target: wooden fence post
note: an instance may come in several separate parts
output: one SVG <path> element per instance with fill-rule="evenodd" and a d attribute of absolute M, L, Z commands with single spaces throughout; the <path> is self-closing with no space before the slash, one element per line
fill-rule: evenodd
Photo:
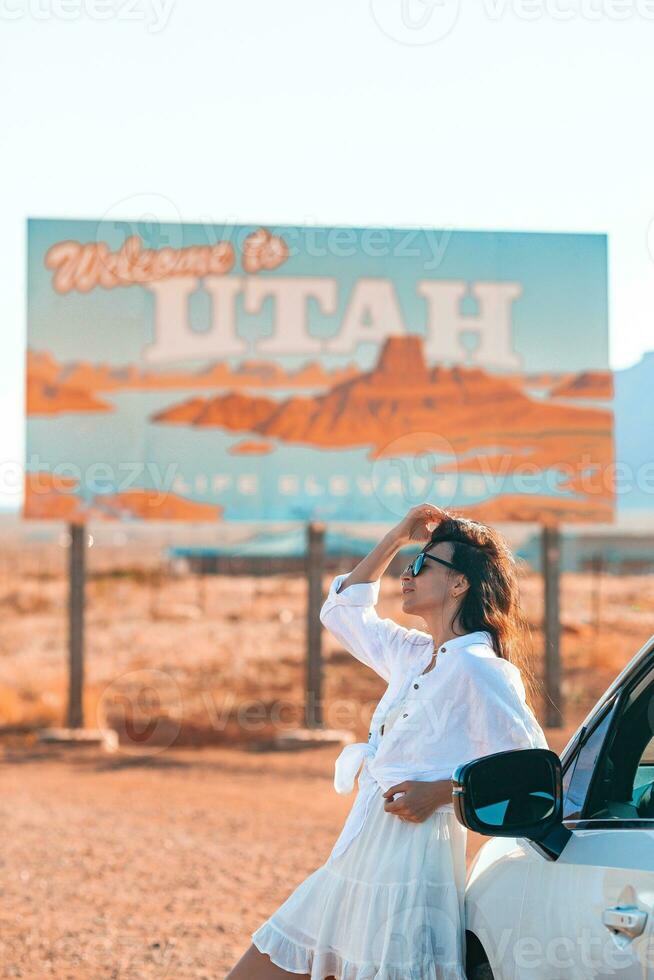
<path fill-rule="evenodd" d="M 542 570 L 544 581 L 544 640 L 545 646 L 544 683 L 546 698 L 544 723 L 547 727 L 558 728 L 563 727 L 563 710 L 561 686 L 560 633 L 560 572 L 561 540 L 560 529 L 556 526 L 543 525 L 542 529 L 541 544 Z"/>
<path fill-rule="evenodd" d="M 67 717 L 67 725 L 71 728 L 84 728 L 83 708 L 84 660 L 84 606 L 86 545 L 87 537 L 85 525 L 72 523 L 69 526 L 70 541 L 69 553 L 69 679 Z"/>
<path fill-rule="evenodd" d="M 324 557 L 325 524 L 316 522 L 308 522 L 306 532 L 307 549 L 306 554 L 306 566 L 308 585 L 305 713 L 305 724 L 307 728 L 319 728 L 323 726 L 322 683 L 322 625 L 318 616 L 323 603 L 322 584 Z"/>

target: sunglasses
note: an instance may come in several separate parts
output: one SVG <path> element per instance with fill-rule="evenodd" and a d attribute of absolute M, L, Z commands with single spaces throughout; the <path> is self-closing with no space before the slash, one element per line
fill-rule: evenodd
<path fill-rule="evenodd" d="M 455 565 L 446 560 L 421 552 L 416 557 L 404 570 L 403 575 L 409 571 L 414 578 L 418 575 L 422 568 L 426 558 L 439 563 L 455 570 L 457 570 Z"/>

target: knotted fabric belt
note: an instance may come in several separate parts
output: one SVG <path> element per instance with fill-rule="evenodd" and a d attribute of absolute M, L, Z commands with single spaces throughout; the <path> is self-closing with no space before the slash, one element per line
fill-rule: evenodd
<path fill-rule="evenodd" d="M 376 755 L 376 748 L 369 743 L 360 742 L 347 745 L 342 750 L 335 763 L 334 782 L 335 791 L 342 795 L 352 792 L 356 775 L 362 763 Z"/>

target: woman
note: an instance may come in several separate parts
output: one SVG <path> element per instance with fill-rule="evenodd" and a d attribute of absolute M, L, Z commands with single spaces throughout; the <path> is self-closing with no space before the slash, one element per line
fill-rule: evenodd
<path fill-rule="evenodd" d="M 462 762 L 503 750 L 549 746 L 527 699 L 524 680 L 532 697 L 534 681 L 523 655 L 528 629 L 520 608 L 515 562 L 501 535 L 487 526 L 449 514 L 434 505 L 416 505 L 350 573 L 335 576 L 320 614 L 322 623 L 354 656 L 377 672 L 389 684 L 373 715 L 367 742 L 345 746 L 336 763 L 335 788 L 341 793 L 350 791 L 360 767 L 358 795 L 327 861 L 300 883 L 276 911 L 252 935 L 252 944 L 226 980 L 263 980 L 301 976 L 315 980 L 465 980 L 464 899 L 466 830 L 455 817 L 451 797 L 451 775 Z M 427 543 L 401 576 L 404 612 L 423 618 L 428 632 L 404 628 L 390 619 L 380 619 L 375 611 L 381 576 L 396 553 L 409 543 Z"/>

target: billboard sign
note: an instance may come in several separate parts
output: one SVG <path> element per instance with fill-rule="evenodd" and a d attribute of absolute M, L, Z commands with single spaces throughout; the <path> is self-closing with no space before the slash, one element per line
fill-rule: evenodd
<path fill-rule="evenodd" d="M 607 243 L 604 235 L 479 232 L 428 229 L 170 224 L 118 221 L 30 220 L 28 231 L 27 451 L 24 515 L 31 518 L 214 521 L 393 521 L 424 499 L 486 521 L 611 521 L 614 516 L 614 494 L 608 478 L 614 458 L 611 373 L 608 358 Z"/>

